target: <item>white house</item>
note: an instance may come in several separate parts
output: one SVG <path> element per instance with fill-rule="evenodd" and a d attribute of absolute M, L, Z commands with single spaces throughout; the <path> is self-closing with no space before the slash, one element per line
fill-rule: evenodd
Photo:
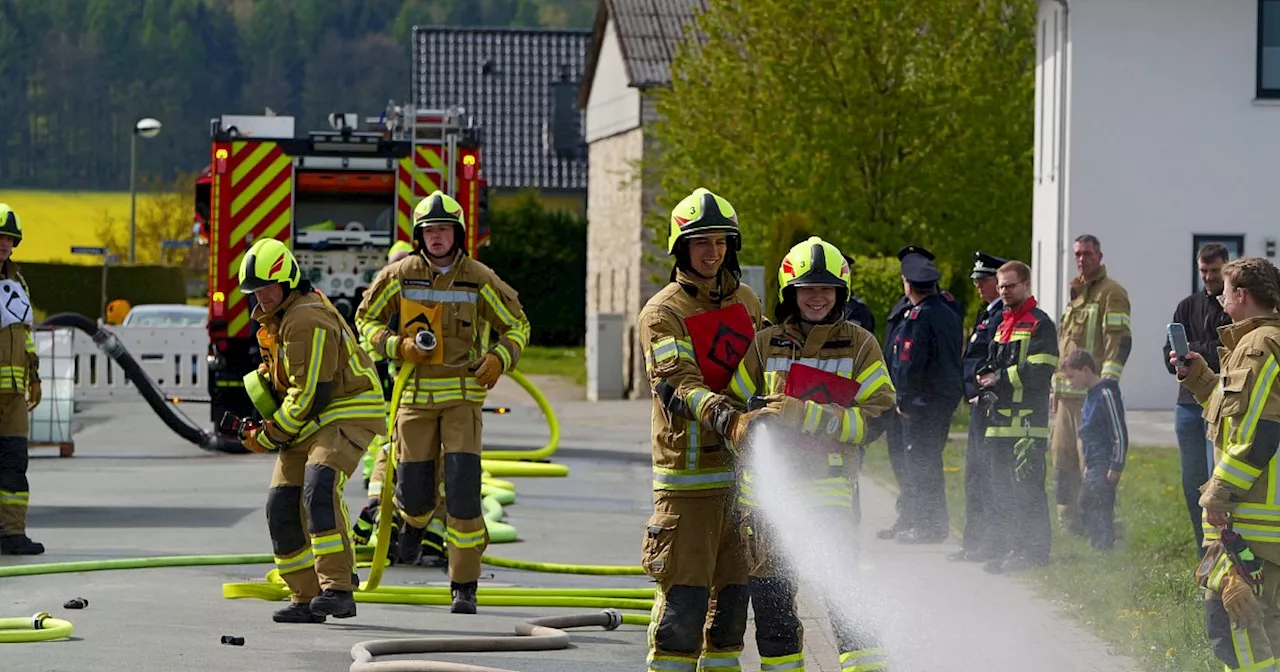
<path fill-rule="evenodd" d="M 1221 242 L 1236 254 L 1275 259 L 1280 213 L 1280 0 L 1040 0 L 1037 42 L 1033 254 L 1034 290 L 1048 313 L 1061 315 L 1075 270 L 1070 246 L 1077 235 L 1091 233 L 1100 238 L 1108 273 L 1127 288 L 1132 304 L 1133 350 L 1121 381 L 1127 406 L 1136 409 L 1168 409 L 1176 402 L 1176 384 L 1163 366 L 1161 348 L 1169 320 L 1178 301 L 1198 288 L 1194 258 L 1196 248 L 1208 242 Z"/>

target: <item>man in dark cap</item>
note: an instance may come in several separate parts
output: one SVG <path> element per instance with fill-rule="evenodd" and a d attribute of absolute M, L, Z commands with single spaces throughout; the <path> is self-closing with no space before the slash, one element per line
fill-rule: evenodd
<path fill-rule="evenodd" d="M 900 485 L 900 490 L 896 505 L 898 517 L 892 527 L 879 531 L 877 536 L 882 539 L 893 539 L 898 533 L 906 530 L 909 526 L 904 515 L 904 498 L 902 484 L 907 481 L 905 465 L 905 443 L 903 439 L 901 416 L 887 413 L 880 417 L 884 429 L 888 452 L 895 478 Z M 895 339 L 913 305 L 911 300 L 905 293 L 894 306 L 887 316 L 886 331 L 882 345 L 884 357 L 893 377 L 894 347 Z M 924 247 L 912 245 L 902 248 L 897 255 L 901 263 L 909 254 L 917 254 L 931 261 L 936 257 Z M 938 294 L 946 305 L 954 311 L 958 318 L 962 318 L 962 309 L 949 292 L 940 291 Z"/>
<path fill-rule="evenodd" d="M 963 393 L 962 368 L 962 326 L 958 312 L 945 304 L 937 284 L 941 274 L 932 261 L 933 255 L 914 245 L 899 252 L 905 293 L 911 305 L 892 339 L 890 358 L 891 376 L 897 388 L 898 414 L 901 418 L 904 447 L 902 477 L 899 481 L 901 494 L 900 531 L 894 535 L 900 543 L 937 543 L 946 539 L 949 533 L 942 459 L 951 417 Z"/>
<path fill-rule="evenodd" d="M 986 561 L 994 559 L 998 551 L 992 528 L 992 482 L 990 478 L 990 464 L 989 445 L 985 440 L 985 425 L 990 407 L 989 398 L 984 398 L 978 384 L 977 371 L 986 361 L 993 336 L 1000 324 L 1003 307 L 997 287 L 997 271 L 1007 260 L 976 250 L 973 255 L 974 263 L 971 278 L 979 296 L 981 304 L 963 356 L 964 398 L 971 408 L 965 469 L 965 503 L 966 517 L 961 550 L 948 556 L 953 561 Z"/>

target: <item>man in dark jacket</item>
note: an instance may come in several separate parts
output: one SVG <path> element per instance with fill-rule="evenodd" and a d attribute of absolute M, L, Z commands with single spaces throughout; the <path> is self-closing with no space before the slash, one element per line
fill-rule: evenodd
<path fill-rule="evenodd" d="M 865 302 L 853 294 L 851 287 L 844 309 L 844 319 L 855 323 L 874 335 L 876 326 L 875 317 Z M 852 272 L 855 265 L 854 259 L 846 254 L 841 254 Z"/>
<path fill-rule="evenodd" d="M 1231 322 L 1222 305 L 1224 283 L 1221 270 L 1228 260 L 1228 250 L 1220 244 L 1207 244 L 1197 254 L 1198 269 L 1204 288 L 1183 299 L 1174 310 L 1173 321 L 1182 324 L 1186 333 L 1190 350 L 1200 354 L 1215 373 L 1219 371 L 1218 347 L 1221 343 L 1216 329 Z M 1206 428 L 1201 415 L 1202 409 L 1186 387 L 1180 386 L 1175 410 L 1175 431 L 1180 449 L 1183 494 L 1195 537 L 1197 552 L 1203 555 L 1201 509 L 1198 502 L 1200 497 L 1199 488 L 1208 480 L 1213 468 L 1213 443 L 1206 438 Z M 1176 372 L 1169 362 L 1170 348 L 1167 338 L 1163 348 L 1163 360 L 1171 375 Z"/>

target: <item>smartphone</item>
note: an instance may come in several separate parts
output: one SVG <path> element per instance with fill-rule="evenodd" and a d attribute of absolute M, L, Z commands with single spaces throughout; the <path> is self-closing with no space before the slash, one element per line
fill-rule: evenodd
<path fill-rule="evenodd" d="M 1168 343 L 1181 362 L 1186 363 L 1189 352 L 1189 347 L 1184 326 L 1180 323 L 1169 323 L 1167 327 Z"/>

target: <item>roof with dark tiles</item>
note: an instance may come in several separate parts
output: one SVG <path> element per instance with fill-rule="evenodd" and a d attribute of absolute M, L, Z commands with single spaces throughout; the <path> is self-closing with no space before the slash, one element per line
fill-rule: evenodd
<path fill-rule="evenodd" d="M 415 26 L 413 100 L 416 107 L 437 109 L 459 106 L 472 116 L 481 131 L 483 171 L 489 186 L 501 189 L 523 188 L 585 190 L 587 185 L 587 162 L 585 154 L 570 158 L 559 156 L 544 140 L 547 125 L 552 121 L 552 85 L 564 77 L 575 84 L 581 80 L 592 34 L 590 30 L 568 30 Z M 575 109 L 579 130 L 585 127 L 584 112 Z"/>
<path fill-rule="evenodd" d="M 578 97 L 578 105 L 585 108 L 608 21 L 612 19 L 622 54 L 630 86 L 643 89 L 670 85 L 670 69 L 678 44 L 685 36 L 686 27 L 693 22 L 695 15 L 707 8 L 706 0 L 600 0 L 593 32 L 590 52 Z"/>

